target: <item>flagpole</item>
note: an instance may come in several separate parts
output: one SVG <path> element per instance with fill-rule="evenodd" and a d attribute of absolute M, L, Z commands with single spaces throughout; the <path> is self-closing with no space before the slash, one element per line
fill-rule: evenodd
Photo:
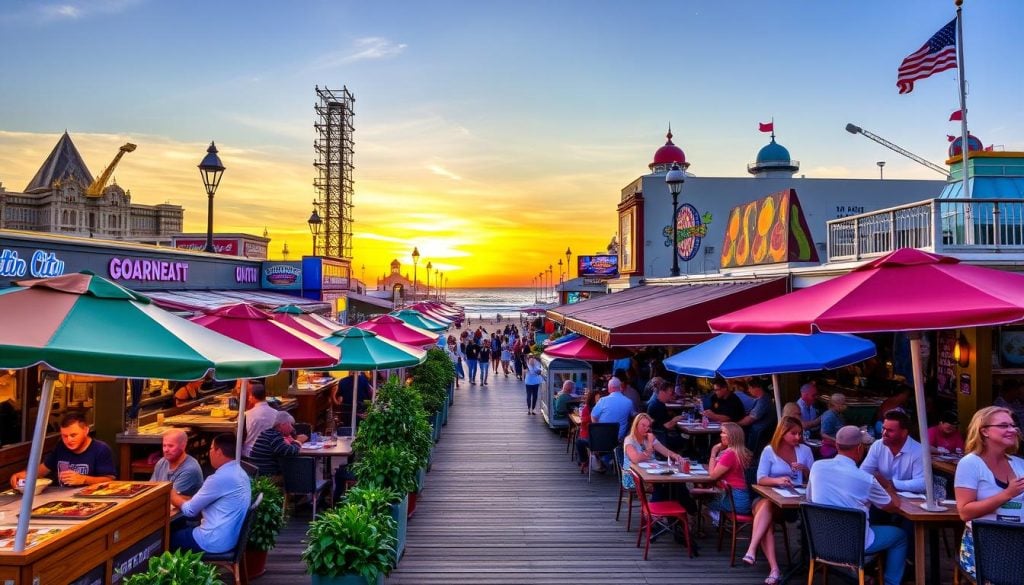
<path fill-rule="evenodd" d="M 962 199 L 971 199 L 969 177 L 969 151 L 966 97 L 966 91 L 962 10 L 962 0 L 955 0 L 957 27 L 957 60 L 959 80 L 959 94 L 961 114 L 961 142 L 962 164 Z M 974 244 L 972 203 L 966 202 L 964 210 L 965 225 L 964 244 Z"/>

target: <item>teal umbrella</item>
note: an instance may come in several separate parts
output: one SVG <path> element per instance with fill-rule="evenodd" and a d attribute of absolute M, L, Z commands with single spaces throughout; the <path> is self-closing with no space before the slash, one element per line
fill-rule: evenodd
<path fill-rule="evenodd" d="M 423 329 L 434 332 L 440 332 L 446 330 L 448 326 L 428 318 L 418 311 L 413 309 L 402 309 L 404 310 L 395 311 L 390 314 L 408 324 Z"/>
<path fill-rule="evenodd" d="M 5 316 L 4 327 L 0 328 L 0 368 L 23 368 L 39 364 L 53 369 L 43 373 L 43 384 L 27 469 L 26 486 L 34 486 L 37 479 L 47 421 L 49 416 L 57 370 L 74 373 L 134 378 L 153 377 L 181 380 L 199 379 L 211 371 L 218 380 L 272 375 L 280 369 L 280 359 L 189 322 L 153 305 L 148 298 L 90 273 L 77 273 L 46 279 L 24 281 L 0 294 L 0 313 Z M 22 499 L 14 548 L 15 553 L 23 551 L 35 492 L 29 487 Z"/>

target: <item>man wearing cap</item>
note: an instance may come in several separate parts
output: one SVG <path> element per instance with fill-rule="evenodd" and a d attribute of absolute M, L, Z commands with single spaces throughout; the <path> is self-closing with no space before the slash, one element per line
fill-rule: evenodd
<path fill-rule="evenodd" d="M 962 436 L 958 429 L 959 422 L 957 414 L 951 411 L 946 411 L 940 414 L 938 424 L 928 429 L 928 436 L 930 448 L 932 453 L 943 454 L 953 453 L 958 451 L 962 452 L 964 448 L 964 441 Z"/>
<path fill-rule="evenodd" d="M 307 439 L 303 436 L 293 439 L 294 427 L 294 419 L 287 411 L 278 411 L 272 427 L 261 432 L 253 445 L 249 460 L 258 468 L 260 476 L 281 476 L 280 458 L 298 455 L 302 443 Z"/>
<path fill-rule="evenodd" d="M 866 446 L 873 442 L 872 438 L 855 426 L 850 425 L 840 428 L 836 435 L 836 446 L 838 453 L 834 458 L 819 460 L 811 468 L 807 493 L 808 501 L 814 503 L 863 510 L 867 516 L 871 505 L 892 512 L 899 508 L 899 497 L 891 487 L 886 488 L 872 475 L 857 467 L 857 463 L 864 457 Z M 865 552 L 869 554 L 885 554 L 885 585 L 899 585 L 902 579 L 907 555 L 907 537 L 903 530 L 894 526 L 873 526 L 866 520 L 865 541 Z"/>

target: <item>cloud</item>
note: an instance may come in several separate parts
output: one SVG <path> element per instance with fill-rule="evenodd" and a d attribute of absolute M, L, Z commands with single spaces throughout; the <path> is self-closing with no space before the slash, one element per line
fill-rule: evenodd
<path fill-rule="evenodd" d="M 83 16 L 82 10 L 77 7 L 72 5 L 63 4 L 61 5 L 53 5 L 40 7 L 45 18 L 56 20 L 61 19 L 66 19 L 77 20 Z"/>
<path fill-rule="evenodd" d="M 6 15 L 6 19 L 14 20 L 31 21 L 44 24 L 53 22 L 72 21 L 78 21 L 97 15 L 111 15 L 120 13 L 132 8 L 141 3 L 143 0 L 71 0 L 63 2 L 38 4 L 28 11 L 20 13 Z"/>
<path fill-rule="evenodd" d="M 356 39 L 350 47 L 342 51 L 324 56 L 313 63 L 310 68 L 314 70 L 329 69 L 362 61 L 387 59 L 397 57 L 408 47 L 406 43 L 396 43 L 382 37 L 365 37 Z"/>
<path fill-rule="evenodd" d="M 432 164 L 427 167 L 432 173 L 440 176 L 449 178 L 456 181 L 461 181 L 462 177 L 450 171 L 439 165 Z"/>

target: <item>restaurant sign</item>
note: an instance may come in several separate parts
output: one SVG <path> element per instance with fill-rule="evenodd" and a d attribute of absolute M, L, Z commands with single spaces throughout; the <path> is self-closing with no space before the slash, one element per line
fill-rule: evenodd
<path fill-rule="evenodd" d="M 57 276 L 62 275 L 65 269 L 65 263 L 57 257 L 55 253 L 42 250 L 35 250 L 29 259 L 21 258 L 17 250 L 2 248 L 0 252 L 0 276 L 5 277 L 21 278 L 27 275 L 38 278 Z"/>
<path fill-rule="evenodd" d="M 125 258 L 113 257 L 108 264 L 108 273 L 113 280 L 125 280 L 171 282 L 186 282 L 188 279 L 189 263 L 147 258 Z"/>
<path fill-rule="evenodd" d="M 301 261 L 295 261 L 293 262 L 264 262 L 262 265 L 262 276 L 261 281 L 263 289 L 282 290 L 300 290 L 303 286 L 303 270 Z"/>
<path fill-rule="evenodd" d="M 164 549 L 163 542 L 163 530 L 159 529 L 132 545 L 114 557 L 111 583 L 116 584 L 136 573 L 146 570 L 150 558 L 161 553 Z"/>

